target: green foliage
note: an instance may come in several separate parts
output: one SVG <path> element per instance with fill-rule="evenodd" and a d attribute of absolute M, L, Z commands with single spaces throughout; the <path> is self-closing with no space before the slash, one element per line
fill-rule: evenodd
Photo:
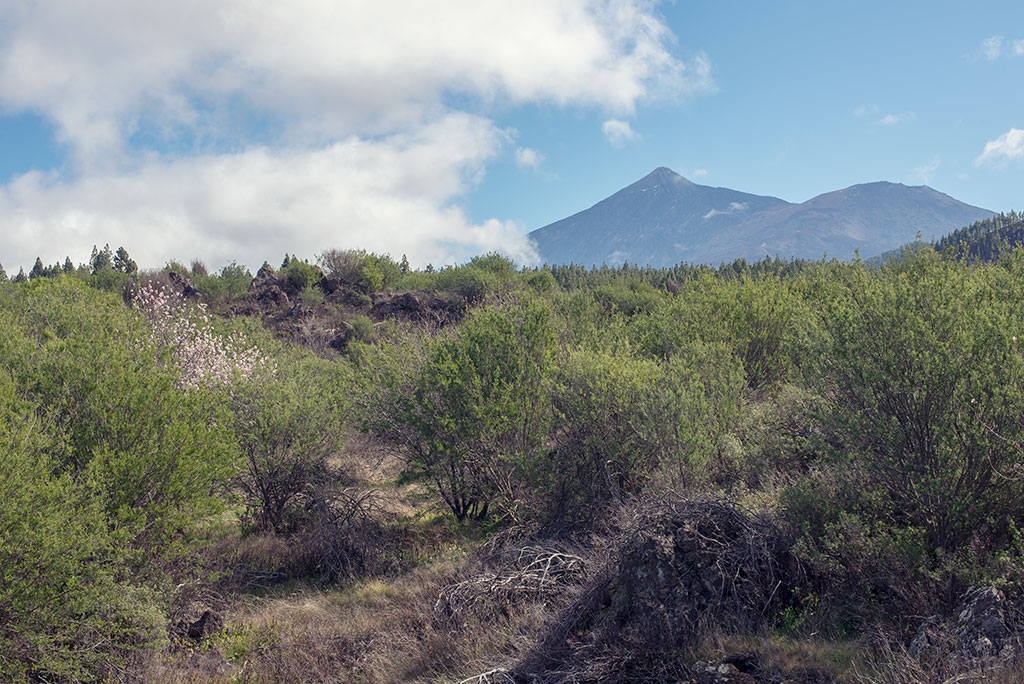
<path fill-rule="evenodd" d="M 874 276 L 861 267 L 850 268 L 844 290 L 824 308 L 814 354 L 824 386 L 832 388 L 831 409 L 827 424 L 847 449 L 862 455 L 873 485 L 887 494 L 883 514 L 901 524 L 923 528 L 935 549 L 952 549 L 966 541 L 979 519 L 1005 520 L 1013 511 L 1019 488 L 1007 476 L 1021 455 L 1015 446 L 1024 436 L 1024 427 L 1019 420 L 1024 366 L 1014 337 L 1024 326 L 1017 302 L 1022 288 L 998 270 L 965 270 L 927 250 L 902 263 L 899 268 Z"/>
<path fill-rule="evenodd" d="M 594 290 L 594 295 L 598 302 L 611 311 L 617 312 L 630 317 L 640 314 L 649 314 L 658 308 L 662 295 L 651 285 L 638 281 L 628 281 L 600 287 Z"/>
<path fill-rule="evenodd" d="M 20 385 L 33 397 L 55 436 L 54 459 L 63 471 L 92 483 L 109 519 L 131 535 L 132 545 L 140 549 L 163 546 L 177 529 L 189 529 L 200 519 L 199 511 L 215 512 L 210 486 L 226 473 L 236 457 L 231 434 L 224 426 L 222 400 L 210 391 L 183 392 L 176 389 L 176 378 L 146 345 L 146 326 L 114 296 L 93 290 L 70 278 L 53 281 L 38 281 L 5 304 L 18 332 L 9 344 L 0 344 L 0 354 Z"/>
<path fill-rule="evenodd" d="M 344 389 L 348 384 L 343 366 L 311 357 L 298 356 L 280 367 L 273 381 L 250 383 L 236 388 L 232 395 L 236 434 L 245 461 L 235 478 L 255 529 L 283 533 L 295 530 L 327 481 L 327 459 L 341 449 L 346 403 Z"/>
<path fill-rule="evenodd" d="M 202 262 L 194 261 L 191 271 L 193 283 L 197 290 L 202 293 L 207 300 L 213 300 L 223 297 L 237 298 L 245 295 L 253 277 L 249 270 L 233 261 L 224 267 L 216 274 L 209 274 Z"/>
<path fill-rule="evenodd" d="M 404 262 L 405 266 L 395 262 L 389 255 L 380 255 L 360 250 L 347 250 L 329 249 L 317 256 L 317 263 L 330 275 L 338 278 L 347 285 L 360 288 L 370 292 L 375 292 L 394 287 L 408 271 L 408 261 Z"/>
<path fill-rule="evenodd" d="M 113 268 L 113 253 L 108 243 L 102 250 L 98 250 L 94 245 L 89 261 L 89 265 L 91 269 L 91 273 L 95 275 L 101 271 L 108 270 Z"/>
<path fill-rule="evenodd" d="M 282 267 L 281 272 L 287 277 L 294 287 L 301 291 L 306 288 L 314 285 L 321 280 L 322 274 L 319 268 L 306 262 L 293 258 L 288 261 L 287 265 Z"/>
<path fill-rule="evenodd" d="M 136 273 L 138 269 L 136 262 L 131 259 L 126 249 L 123 246 L 118 248 L 114 256 L 112 265 L 114 269 L 129 275 Z"/>
<path fill-rule="evenodd" d="M 549 271 L 543 270 L 529 272 L 526 276 L 526 284 L 534 290 L 540 293 L 548 293 L 553 291 L 558 287 L 557 282 L 554 277 Z"/>
<path fill-rule="evenodd" d="M 0 654 L 0 680 L 15 682 L 91 679 L 119 664 L 129 652 L 157 641 L 162 633 L 162 618 L 149 591 L 125 578 L 124 545 L 133 535 L 114 514 L 104 488 L 112 483 L 97 479 L 92 472 L 77 473 L 65 466 L 66 436 L 52 426 L 53 413 L 21 396 L 20 383 L 6 370 L 0 370 L 0 502 Z M 0 357 L 15 368 L 32 346 L 6 308 L 0 311 Z"/>
<path fill-rule="evenodd" d="M 471 304 L 477 304 L 483 302 L 487 295 L 497 290 L 498 278 L 493 272 L 470 266 L 463 267 L 449 267 L 436 273 L 433 280 L 434 285 L 438 290 L 455 294 L 464 298 Z"/>
<path fill-rule="evenodd" d="M 455 333 L 426 341 L 414 366 L 407 360 L 398 367 L 389 365 L 379 368 L 375 383 L 385 393 L 368 401 L 373 406 L 369 424 L 405 451 L 410 472 L 432 483 L 458 520 L 484 517 L 495 499 L 510 507 L 517 501 L 518 471 L 541 447 L 546 434 L 547 415 L 543 376 L 551 361 L 555 340 L 548 309 L 536 301 L 508 302 L 474 312 Z"/>
<path fill-rule="evenodd" d="M 710 407 L 700 375 L 677 359 L 663 364 L 648 359 L 633 359 L 606 351 L 577 351 L 569 351 L 556 367 L 552 381 L 554 424 L 559 426 L 553 452 L 537 460 L 534 466 L 539 477 L 534 485 L 546 491 L 549 519 L 582 519 L 600 514 L 602 507 L 638 493 L 657 472 L 665 467 L 681 478 L 682 484 L 691 485 L 697 479 L 708 454 Z"/>
<path fill-rule="evenodd" d="M 351 327 L 353 340 L 364 343 L 370 343 L 376 341 L 378 337 L 377 329 L 374 323 L 369 317 L 364 314 L 360 314 L 355 316 L 347 322 Z"/>
<path fill-rule="evenodd" d="M 1024 400 L 1024 363 L 1016 338 L 1024 326 L 1019 304 L 1024 284 L 1014 262 L 1000 267 L 967 268 L 924 247 L 893 267 L 877 271 L 858 265 L 827 271 L 834 278 L 817 318 L 809 320 L 802 355 L 808 382 L 820 392 L 822 403 L 814 415 L 822 457 L 813 470 L 782 493 L 784 514 L 801 533 L 803 553 L 836 588 L 834 595 L 855 606 L 877 606 L 879 601 L 900 601 L 907 605 L 923 605 L 944 599 L 981 578 L 982 563 L 961 564 L 955 559 L 969 547 L 984 557 L 1009 544 L 1023 491 L 1019 473 L 1024 432 L 1019 410 Z"/>

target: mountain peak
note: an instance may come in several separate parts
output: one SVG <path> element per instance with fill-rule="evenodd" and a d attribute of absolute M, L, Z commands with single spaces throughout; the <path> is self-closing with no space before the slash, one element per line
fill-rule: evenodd
<path fill-rule="evenodd" d="M 667 167 L 662 166 L 657 168 L 635 183 L 638 185 L 649 185 L 661 183 L 667 184 L 672 183 L 683 185 L 695 185 L 690 181 Z"/>

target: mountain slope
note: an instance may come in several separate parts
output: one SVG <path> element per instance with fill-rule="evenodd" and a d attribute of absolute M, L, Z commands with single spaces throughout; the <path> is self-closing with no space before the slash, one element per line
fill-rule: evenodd
<path fill-rule="evenodd" d="M 665 267 L 682 261 L 715 264 L 741 258 L 755 260 L 768 256 L 817 259 L 825 255 L 848 259 L 859 247 L 862 258 L 875 255 L 913 240 L 919 231 L 925 239 L 936 238 L 972 222 L 992 216 L 992 211 L 967 205 L 927 187 L 880 182 L 857 185 L 818 196 L 798 205 L 774 198 L 696 184 L 663 167 L 584 211 L 529 233 L 544 261 L 551 263 L 618 264 L 624 261 Z"/>
<path fill-rule="evenodd" d="M 643 264 L 668 265 L 685 261 L 701 261 L 705 244 L 737 223 L 737 218 L 769 210 L 793 206 L 780 199 L 695 184 L 662 166 L 643 178 L 584 211 L 529 233 L 544 260 L 550 263 L 620 264 L 624 261 Z"/>

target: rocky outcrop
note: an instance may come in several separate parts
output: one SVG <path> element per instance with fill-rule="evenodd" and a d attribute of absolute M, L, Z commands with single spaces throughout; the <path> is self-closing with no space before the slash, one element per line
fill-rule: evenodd
<path fill-rule="evenodd" d="M 199 292 L 189 278 L 175 271 L 169 271 L 167 275 L 170 282 L 177 292 L 185 299 L 192 299 L 199 297 Z"/>
<path fill-rule="evenodd" d="M 465 316 L 467 308 L 465 299 L 455 295 L 444 295 L 428 291 L 417 293 L 409 292 L 382 299 L 374 304 L 370 314 L 376 321 L 390 318 L 439 327 L 456 324 Z"/>
<path fill-rule="evenodd" d="M 197 608 L 193 607 L 185 612 L 174 622 L 170 629 L 170 633 L 178 639 L 183 641 L 187 640 L 194 643 L 198 643 L 207 637 L 223 629 L 223 621 L 219 615 L 211 610 L 205 609 L 200 613 Z"/>
<path fill-rule="evenodd" d="M 923 621 L 909 645 L 908 653 L 925 661 L 944 661 L 959 665 L 964 669 L 995 662 L 1007 662 L 1023 655 L 1024 629 L 1018 611 L 999 588 L 988 586 L 971 588 L 962 597 L 955 612 L 955 618 L 945 619 L 939 616 L 932 616 Z"/>
<path fill-rule="evenodd" d="M 252 299 L 261 306 L 269 308 L 282 308 L 289 306 L 289 298 L 281 286 L 279 279 L 272 272 L 261 269 L 248 288 Z"/>

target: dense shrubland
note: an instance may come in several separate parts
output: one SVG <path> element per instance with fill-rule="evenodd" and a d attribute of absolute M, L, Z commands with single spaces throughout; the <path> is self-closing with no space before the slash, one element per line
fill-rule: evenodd
<path fill-rule="evenodd" d="M 764 606 L 756 618 L 720 615 L 721 638 L 808 643 L 870 652 L 868 637 L 883 629 L 905 641 L 924 615 L 948 612 L 969 585 L 993 585 L 1016 598 L 1024 581 L 1024 355 L 1024 252 L 1004 252 L 996 263 L 971 263 L 919 246 L 888 266 L 770 260 L 711 268 L 518 268 L 498 254 L 479 257 L 462 266 L 414 271 L 405 262 L 360 251 L 327 250 L 312 263 L 292 257 L 252 274 L 234 263 L 211 275 L 201 262 L 140 274 L 127 252 L 106 247 L 83 266 L 40 267 L 0 288 L 0 679 L 14 681 L 454 681 L 493 665 L 553 683 L 552 657 L 571 662 L 569 643 L 642 679 L 642 664 L 612 645 L 634 643 L 648 627 L 620 635 L 621 624 L 658 625 L 653 614 L 610 619 L 630 592 L 618 554 L 644 565 L 635 536 L 656 511 L 673 510 L 694 525 L 746 534 L 725 566 L 739 578 L 768 577 L 751 595 Z M 177 624 L 201 595 L 226 623 L 188 643 Z M 439 622 L 434 602 L 487 580 L 492 591 Z M 702 644 L 684 629 L 687 639 L 635 651 L 649 664 Z M 771 574 L 756 564 L 760 530 L 771 530 Z M 288 598 L 316 606 L 319 623 L 300 616 Z M 557 582 L 535 569 L 568 562 Z M 709 607 L 699 623 L 710 639 L 716 614 Z"/>

